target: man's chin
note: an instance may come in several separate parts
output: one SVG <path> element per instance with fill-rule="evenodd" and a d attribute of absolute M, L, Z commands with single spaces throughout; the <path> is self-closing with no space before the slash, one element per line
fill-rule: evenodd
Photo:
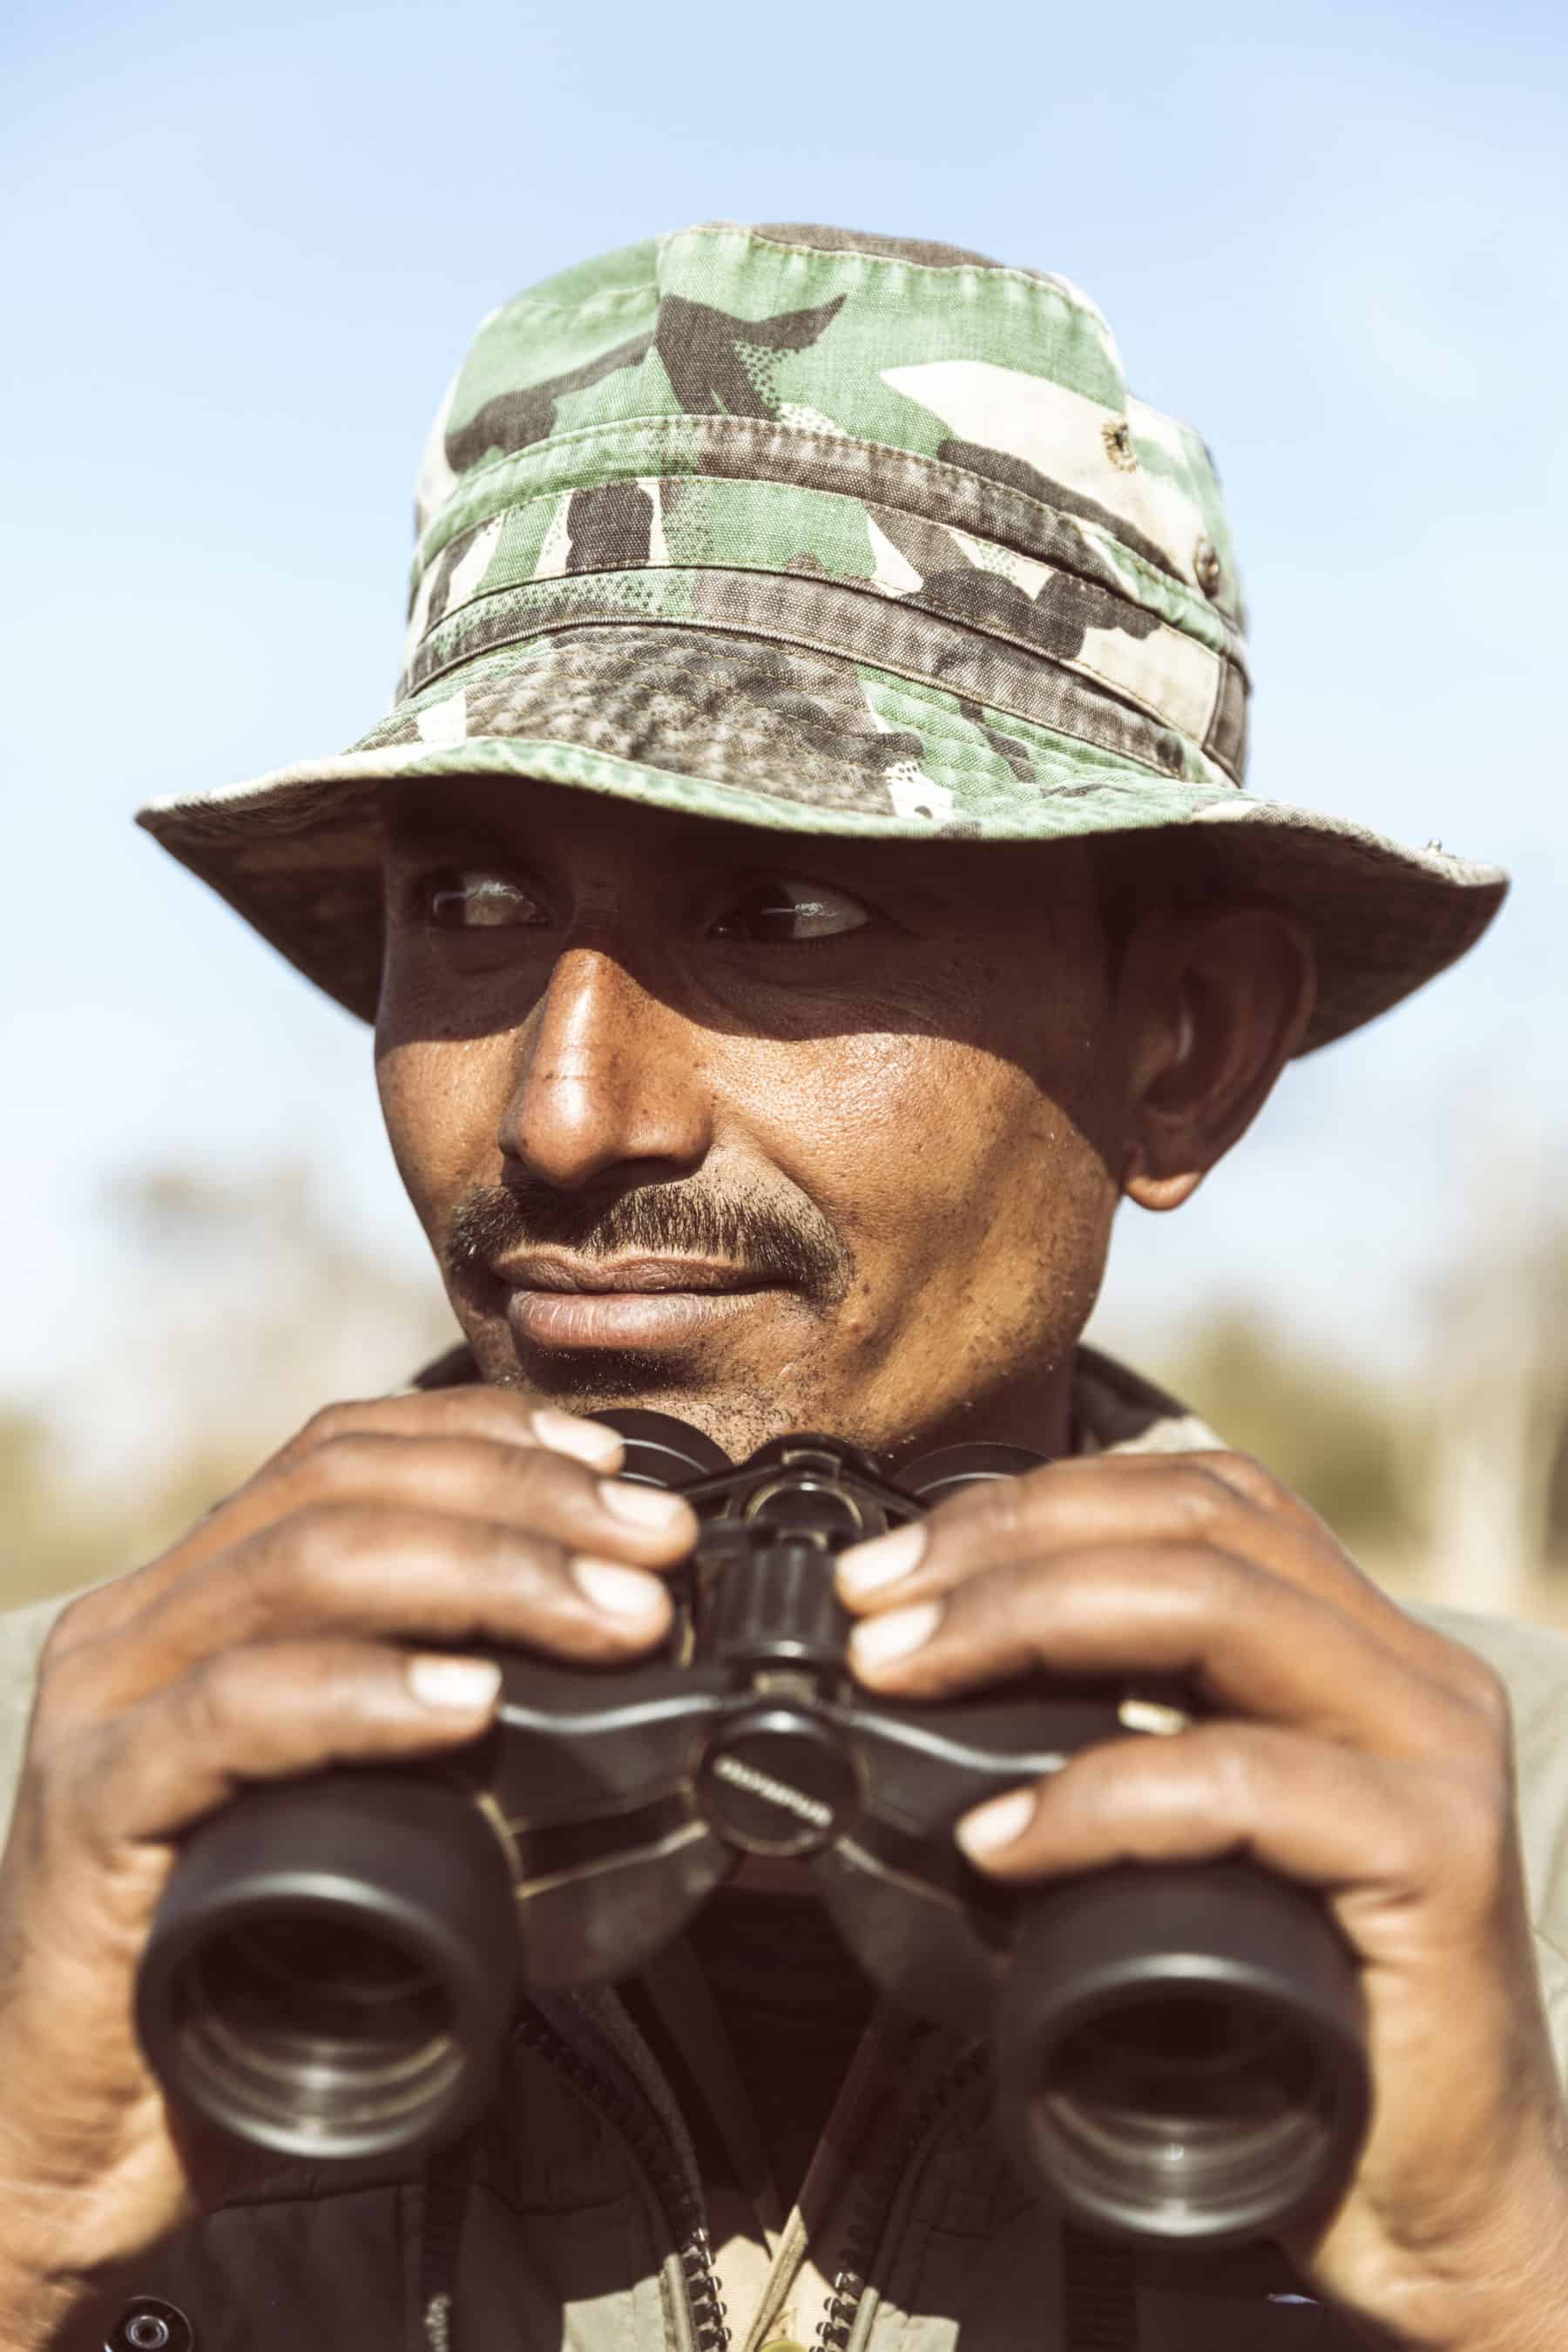
<path fill-rule="evenodd" d="M 805 1426 L 823 1426 L 821 1405 L 809 1411 L 792 1381 L 787 1386 L 757 1367 L 716 1364 L 705 1350 L 566 1349 L 515 1349 L 504 1327 L 497 1336 L 474 1334 L 470 1345 L 484 1381 L 589 1417 L 620 1407 L 668 1413 L 704 1432 L 734 1460 L 743 1459 L 769 1439 Z"/>
<path fill-rule="evenodd" d="M 596 1349 L 592 1353 L 564 1350 L 531 1349 L 525 1361 L 510 1350 L 492 1376 L 481 1361 L 487 1378 L 573 1411 L 588 1413 L 623 1405 L 673 1412 L 679 1408 L 666 1400 L 677 1396 L 689 1399 L 705 1386 L 700 1365 L 673 1359 L 668 1352 Z"/>

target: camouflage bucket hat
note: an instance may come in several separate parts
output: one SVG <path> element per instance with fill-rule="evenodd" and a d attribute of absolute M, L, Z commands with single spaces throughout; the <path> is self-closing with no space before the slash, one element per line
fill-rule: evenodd
<path fill-rule="evenodd" d="M 1354 824 L 1254 798 L 1243 790 L 1247 675 L 1237 573 L 1212 463 L 1194 431 L 1129 396 L 1115 343 L 1099 311 L 1068 281 L 948 247 L 803 226 L 707 225 L 601 257 L 521 295 L 489 318 L 439 412 L 421 471 L 405 668 L 391 713 L 350 750 L 212 794 L 157 802 L 139 820 L 315 982 L 357 1014 L 374 1014 L 382 947 L 376 797 L 388 780 L 510 773 L 787 833 L 1018 841 L 1202 829 L 1221 873 L 1295 909 L 1315 935 L 1322 976 L 1310 1048 L 1372 1019 L 1457 958 L 1481 934 L 1507 887 L 1498 870 L 1396 845 Z"/>

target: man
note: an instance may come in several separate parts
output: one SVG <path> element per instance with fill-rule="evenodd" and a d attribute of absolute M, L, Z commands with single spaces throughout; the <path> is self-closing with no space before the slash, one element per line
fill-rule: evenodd
<path fill-rule="evenodd" d="M 791 226 L 698 228 L 572 270 L 493 315 L 442 410 L 423 477 L 407 669 L 394 714 L 351 753 L 143 820 L 311 977 L 369 1018 L 392 1148 L 450 1288 L 467 1345 L 410 1394 L 331 1407 L 163 1559 L 72 1603 L 46 1643 L 2 1878 L 0 2338 L 7 2347 L 717 2347 L 816 2340 L 870 2352 L 1336 2343 L 1516 2352 L 1568 2339 L 1568 2157 L 1547 2009 L 1568 2012 L 1562 1644 L 1396 1611 L 1303 1506 L 1131 1376 L 1079 1349 L 1120 1201 L 1173 1209 L 1247 1128 L 1286 1062 L 1381 1012 L 1465 950 L 1501 898 L 1500 876 L 1241 793 L 1246 673 L 1237 581 L 1211 469 L 1193 434 L 1128 397 L 1104 322 L 1068 284 L 945 248 Z M 1064 2231 L 993 2145 L 984 2071 L 948 2034 L 882 2011 L 792 1880 L 738 1883 L 644 1979 L 524 2016 L 480 2131 L 461 2149 L 343 2179 L 235 2155 L 166 2110 L 129 2024 L 132 1974 L 180 1834 L 242 1787 L 345 1759 L 436 1757 L 475 1739 L 496 1703 L 488 1644 L 613 1666 L 655 1644 L 695 1525 L 687 1504 L 617 1480 L 621 1444 L 594 1413 L 629 1402 L 683 1414 L 736 1455 L 785 1429 L 824 1426 L 898 1464 L 960 1435 L 1016 1442 L 1053 1459 L 842 1558 L 857 1675 L 902 1699 L 991 1687 L 1031 1667 L 1193 1676 L 1216 1712 L 1173 1736 L 1100 1746 L 954 1825 L 975 1871 L 1019 1885 L 1108 1863 L 1247 1853 L 1322 1896 L 1361 1962 L 1375 2095 L 1369 2137 L 1337 2210 L 1286 2243 L 1184 2265 Z M 1527 1889 L 1509 1759 L 1511 1690 L 1533 1885 Z M 19 1690 L 40 1628 L 12 1625 Z"/>

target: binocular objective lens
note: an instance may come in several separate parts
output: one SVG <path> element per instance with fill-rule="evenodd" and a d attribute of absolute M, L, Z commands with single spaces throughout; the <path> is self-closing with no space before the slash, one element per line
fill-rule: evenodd
<path fill-rule="evenodd" d="M 270 2137 L 268 2127 L 289 2134 L 289 2145 L 317 2141 L 329 2153 L 334 2138 L 416 2116 L 442 2101 L 461 2062 L 446 1991 L 419 1960 L 389 1935 L 317 1912 L 281 1913 L 252 1918 L 210 1938 L 189 1960 L 178 1985 L 176 2030 L 184 2074 L 210 2115 L 229 2115 Z"/>
<path fill-rule="evenodd" d="M 1042 2157 L 1057 2178 L 1080 2188 L 1096 2206 L 1136 2210 L 1171 2236 L 1217 2232 L 1269 2189 L 1284 2209 L 1320 2169 L 1333 2118 L 1310 2042 L 1278 2012 L 1233 1990 L 1223 1995 L 1194 1990 L 1148 1994 L 1123 2007 L 1102 2011 L 1068 2033 L 1053 2053 L 1048 2079 L 1031 2101 L 1030 2129 Z"/>

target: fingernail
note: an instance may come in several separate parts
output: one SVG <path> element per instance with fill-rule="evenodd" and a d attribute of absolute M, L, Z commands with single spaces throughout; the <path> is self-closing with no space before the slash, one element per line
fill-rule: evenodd
<path fill-rule="evenodd" d="M 566 1454 L 601 1471 L 615 1466 L 622 1457 L 622 1442 L 617 1433 L 600 1423 L 549 1407 L 541 1407 L 531 1414 L 531 1424 L 541 1444 L 550 1449 Z"/>
<path fill-rule="evenodd" d="M 1037 1794 L 1032 1789 L 1019 1789 L 974 1809 L 959 1822 L 954 1832 L 958 1843 L 973 1860 L 987 1856 L 1016 1841 L 1028 1826 L 1037 1808 Z"/>
<path fill-rule="evenodd" d="M 849 1646 L 855 1664 L 879 1667 L 910 1654 L 927 1641 L 942 1617 L 942 1603 L 931 1601 L 889 1612 L 859 1623 L 851 1636 Z"/>
<path fill-rule="evenodd" d="M 500 1666 L 489 1661 L 424 1655 L 412 1658 L 405 1668 L 406 1682 L 413 1695 L 423 1706 L 445 1712 L 480 1713 L 490 1706 L 498 1694 L 501 1678 Z"/>
<path fill-rule="evenodd" d="M 670 1528 L 689 1507 L 679 1496 L 658 1487 L 624 1481 L 602 1478 L 597 1490 L 607 1509 L 629 1524 L 662 1530 Z"/>
<path fill-rule="evenodd" d="M 837 1562 L 837 1579 L 847 1598 L 858 1600 L 910 1574 L 922 1558 L 929 1539 L 926 1523 L 918 1520 L 845 1551 Z"/>
<path fill-rule="evenodd" d="M 578 1557 L 571 1562 L 571 1574 L 595 1609 L 626 1622 L 647 1622 L 665 1606 L 665 1589 L 659 1580 L 640 1570 L 588 1557 Z"/>

